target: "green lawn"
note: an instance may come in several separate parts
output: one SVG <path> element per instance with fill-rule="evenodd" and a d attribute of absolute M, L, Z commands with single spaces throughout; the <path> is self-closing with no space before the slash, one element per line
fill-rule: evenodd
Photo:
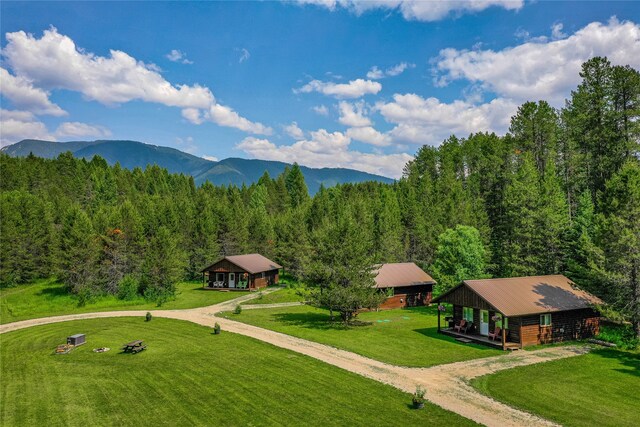
<path fill-rule="evenodd" d="M 96 300 L 81 307 L 78 306 L 78 299 L 65 291 L 63 284 L 52 279 L 38 281 L 32 284 L 18 286 L 11 288 L 0 289 L 0 324 L 8 323 L 32 318 L 79 313 L 118 310 L 141 310 L 158 308 L 155 303 L 148 302 L 141 298 L 130 301 L 123 301 L 113 296 L 101 297 Z M 177 294 L 175 299 L 162 305 L 162 309 L 181 309 L 212 305 L 224 301 L 244 295 L 249 292 L 221 292 L 202 289 L 201 282 L 185 282 L 177 284 Z"/>
<path fill-rule="evenodd" d="M 481 391 L 499 400 L 567 426 L 606 426 L 617 427 L 638 425 L 640 410 L 640 403 L 637 392 L 640 388 L 640 354 L 613 350 L 598 350 L 586 355 L 535 365 L 507 370 L 491 375 L 475 379 L 472 384 Z"/>
<path fill-rule="evenodd" d="M 255 299 L 247 301 L 243 304 L 272 304 L 279 303 L 296 302 L 300 302 L 304 300 L 304 298 L 297 294 L 298 288 L 294 287 L 283 287 L 285 288 L 266 294 L 262 295 Z"/>
<path fill-rule="evenodd" d="M 168 425 L 208 425 L 225 426 L 248 425 L 353 425 L 357 426 L 436 425 L 471 425 L 470 421 L 430 404 L 420 411 L 409 409 L 411 396 L 388 386 L 307 357 L 242 336 L 223 332 L 218 336 L 211 335 L 211 329 L 186 322 L 156 318 L 149 322 L 134 318 L 111 318 L 67 322 L 36 327 L 0 335 L 1 344 L 0 426 Z M 53 355 L 55 345 L 65 342 L 65 337 L 75 333 L 87 333 L 87 343 L 66 355 Z M 133 339 L 143 339 L 149 348 L 138 355 L 120 354 L 119 346 Z M 94 347 L 110 347 L 111 351 L 100 354 L 91 352 Z"/>
<path fill-rule="evenodd" d="M 437 312 L 435 307 L 425 307 L 362 313 L 357 319 L 368 324 L 361 326 L 344 327 L 340 322 L 330 322 L 329 311 L 308 306 L 287 307 L 267 309 L 245 310 L 239 315 L 225 313 L 229 318 L 294 336 L 326 344 L 354 352 L 375 359 L 393 364 L 407 366 L 430 366 L 501 354 L 501 351 L 478 345 L 459 343 L 452 338 L 437 333 Z"/>

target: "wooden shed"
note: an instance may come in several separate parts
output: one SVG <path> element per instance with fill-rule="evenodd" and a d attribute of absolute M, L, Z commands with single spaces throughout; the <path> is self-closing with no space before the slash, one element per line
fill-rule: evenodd
<path fill-rule="evenodd" d="M 413 262 L 405 263 L 389 263 L 378 265 L 374 271 L 375 277 L 376 287 L 388 295 L 387 299 L 381 304 L 380 309 L 388 309 L 421 306 L 428 305 L 431 301 L 433 285 L 436 283 L 431 277 Z"/>
<path fill-rule="evenodd" d="M 452 325 L 441 328 L 439 315 L 438 322 L 438 331 L 446 334 L 468 338 L 479 342 L 499 345 L 504 349 L 508 348 L 565 341 L 590 337 L 598 333 L 600 315 L 594 307 L 603 303 L 600 299 L 580 289 L 569 279 L 562 275 L 548 275 L 522 277 L 476 280 L 468 280 L 433 300 L 435 302 L 453 304 Z"/>
<path fill-rule="evenodd" d="M 279 279 L 279 269 L 283 268 L 278 264 L 259 254 L 246 254 L 240 255 L 226 256 L 202 270 L 203 276 L 203 286 L 205 289 L 244 290 L 252 290 L 266 287 L 270 285 L 277 284 Z"/>

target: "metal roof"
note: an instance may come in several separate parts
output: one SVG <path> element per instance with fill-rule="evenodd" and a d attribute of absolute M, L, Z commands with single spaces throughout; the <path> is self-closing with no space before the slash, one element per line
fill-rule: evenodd
<path fill-rule="evenodd" d="M 461 286 L 466 286 L 503 314 L 507 316 L 518 316 L 572 310 L 591 307 L 595 304 L 603 304 L 600 299 L 576 287 L 575 283 L 563 275 L 546 275 L 544 276 L 535 276 L 473 280 L 467 280 L 457 287 L 435 299 L 434 301 L 447 301 L 442 298 L 452 293 Z"/>
<path fill-rule="evenodd" d="M 202 271 L 206 271 L 214 265 L 225 259 L 246 271 L 252 274 L 274 270 L 283 268 L 280 265 L 259 254 L 249 254 L 226 256 L 215 263 L 202 270 Z"/>
<path fill-rule="evenodd" d="M 426 273 L 412 261 L 407 263 L 389 263 L 380 265 L 374 272 L 376 275 L 375 280 L 377 288 L 384 288 L 410 286 L 429 284 L 435 284 L 433 278 Z"/>

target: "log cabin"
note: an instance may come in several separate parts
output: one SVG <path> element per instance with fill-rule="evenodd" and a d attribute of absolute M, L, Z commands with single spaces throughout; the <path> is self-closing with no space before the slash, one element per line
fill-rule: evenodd
<path fill-rule="evenodd" d="M 203 287 L 206 289 L 229 290 L 254 290 L 277 284 L 279 280 L 279 269 L 283 268 L 278 264 L 259 254 L 246 254 L 240 255 L 226 256 L 202 270 L 203 276 Z"/>
<path fill-rule="evenodd" d="M 467 280 L 432 301 L 439 303 L 448 303 L 452 305 L 452 312 L 447 326 L 441 329 L 440 314 L 446 308 L 440 304 L 438 314 L 438 332 L 484 344 L 494 345 L 506 349 L 521 348 L 525 346 L 559 342 L 587 338 L 598 333 L 600 315 L 595 307 L 603 303 L 600 299 L 580 289 L 569 279 L 562 275 L 520 277 L 474 280 Z"/>
<path fill-rule="evenodd" d="M 428 305 L 431 301 L 433 285 L 436 283 L 431 277 L 413 262 L 406 263 L 389 263 L 378 265 L 374 271 L 376 287 L 388 295 L 387 299 L 382 303 L 379 309 L 388 309 L 421 306 Z"/>

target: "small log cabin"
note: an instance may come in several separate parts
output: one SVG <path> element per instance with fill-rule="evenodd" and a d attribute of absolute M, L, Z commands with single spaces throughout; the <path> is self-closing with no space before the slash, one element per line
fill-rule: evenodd
<path fill-rule="evenodd" d="M 270 285 L 277 284 L 279 280 L 279 269 L 283 268 L 278 264 L 259 254 L 246 254 L 242 255 L 226 256 L 202 270 L 203 276 L 203 286 L 205 289 L 246 290 L 254 290 L 266 287 Z"/>
<path fill-rule="evenodd" d="M 428 305 L 431 301 L 433 285 L 436 283 L 431 277 L 413 262 L 406 263 L 393 263 L 381 264 L 374 270 L 376 286 L 382 292 L 387 293 L 388 297 L 379 308 L 382 309 L 388 309 Z"/>
<path fill-rule="evenodd" d="M 440 309 L 438 313 L 438 331 L 449 335 L 464 336 L 480 343 L 490 344 L 489 336 L 504 349 L 517 348 L 532 345 L 559 342 L 590 337 L 599 332 L 599 312 L 593 307 L 603 303 L 600 299 L 580 289 L 569 279 L 562 275 L 548 275 L 522 277 L 476 280 L 468 280 L 436 298 L 433 302 L 453 304 L 452 318 L 449 327 L 440 328 Z M 463 331 L 451 326 L 459 326 L 463 319 L 467 328 Z"/>

